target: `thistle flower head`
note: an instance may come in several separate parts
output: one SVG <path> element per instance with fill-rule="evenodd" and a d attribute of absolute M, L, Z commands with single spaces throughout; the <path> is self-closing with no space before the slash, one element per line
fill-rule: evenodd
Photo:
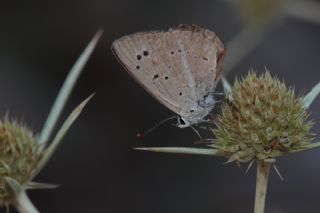
<path fill-rule="evenodd" d="M 39 147 L 37 136 L 32 133 L 26 126 L 14 120 L 10 120 L 7 118 L 0 122 L 0 206 L 7 205 L 14 197 L 6 182 L 5 178 L 10 178 L 18 182 L 21 187 L 26 187 L 29 181 L 29 179 L 34 170 L 36 165 L 40 158 L 40 155 L 38 151 Z"/>
<path fill-rule="evenodd" d="M 5 206 L 9 212 L 9 205 L 13 205 L 19 212 L 29 212 L 35 213 L 39 212 L 30 200 L 26 193 L 26 190 L 33 189 L 43 189 L 56 188 L 56 185 L 42 183 L 32 182 L 33 178 L 41 171 L 53 154 L 72 125 L 94 94 L 90 96 L 74 109 L 65 121 L 54 137 L 51 136 L 53 132 L 67 100 L 79 76 L 95 47 L 102 34 L 102 30 L 99 30 L 80 56 L 70 71 L 62 87 L 50 112 L 39 137 L 35 135 L 24 125 L 16 121 L 7 118 L 0 122 L 0 208 Z"/>
<path fill-rule="evenodd" d="M 213 146 L 223 155 L 227 157 L 231 161 L 247 162 L 256 159 L 262 160 L 275 158 L 286 153 L 303 150 L 305 146 L 309 144 L 313 138 L 313 134 L 310 131 L 313 122 L 307 121 L 308 115 L 300 97 L 295 97 L 294 90 L 286 87 L 286 85 L 278 79 L 271 76 L 267 70 L 266 72 L 258 77 L 256 73 L 251 72 L 245 77 L 240 80 L 236 80 L 232 89 L 231 93 L 226 96 L 227 100 L 222 107 L 222 114 L 218 117 L 216 122 L 217 128 L 213 131 L 217 138 L 217 143 Z"/>
<path fill-rule="evenodd" d="M 65 135 L 71 126 L 80 114 L 85 106 L 93 95 L 91 95 L 86 99 L 77 107 L 71 113 L 55 136 L 50 144 L 41 142 L 38 136 L 33 134 L 26 126 L 14 120 L 10 120 L 7 118 L 0 122 L 0 207 L 7 207 L 11 204 L 17 208 L 21 212 L 38 212 L 29 199 L 26 194 L 26 190 L 33 189 L 45 189 L 56 188 L 56 185 L 32 182 L 32 180 L 41 170 L 46 164 L 51 157 Z"/>

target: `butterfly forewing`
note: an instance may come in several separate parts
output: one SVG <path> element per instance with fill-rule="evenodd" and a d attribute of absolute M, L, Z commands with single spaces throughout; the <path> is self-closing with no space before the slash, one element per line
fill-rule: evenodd
<path fill-rule="evenodd" d="M 164 35 L 158 32 L 149 32 L 147 33 L 138 33 L 120 38 L 113 43 L 113 49 L 115 53 L 119 59 L 126 68 L 129 74 L 141 84 L 146 90 L 163 104 L 173 111 L 178 113 L 179 109 L 179 104 L 175 102 L 174 98 L 172 96 L 172 91 L 168 90 L 167 81 L 165 85 L 164 82 L 169 80 L 163 75 L 166 70 L 162 62 L 158 52 L 156 50 L 156 41 L 161 41 L 161 39 Z"/>

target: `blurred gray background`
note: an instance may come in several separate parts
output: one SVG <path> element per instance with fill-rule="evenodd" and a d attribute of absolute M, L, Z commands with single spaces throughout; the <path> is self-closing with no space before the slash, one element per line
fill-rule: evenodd
<path fill-rule="evenodd" d="M 141 213 L 242 213 L 253 212 L 255 181 L 255 168 L 245 175 L 246 166 L 239 168 L 233 164 L 224 165 L 225 158 L 152 153 L 132 150 L 137 146 L 193 146 L 198 138 L 191 129 L 181 129 L 174 127 L 168 123 L 158 128 L 141 141 L 136 138 L 136 133 L 149 128 L 161 120 L 173 114 L 150 96 L 130 78 L 111 53 L 110 46 L 113 40 L 125 34 L 141 31 L 163 29 L 182 23 L 198 24 L 215 31 L 225 43 L 230 42 L 254 17 L 246 16 L 246 10 L 238 4 L 226 0 L 196 1 L 113 0 L 69 1 L 58 0 L 54 1 L 1 1 L 0 13 L 0 116 L 4 116 L 8 109 L 12 116 L 22 119 L 36 131 L 40 131 L 52 104 L 70 68 L 86 45 L 99 28 L 104 28 L 104 34 L 78 82 L 64 112 L 62 121 L 75 106 L 92 93 L 97 93 L 67 135 L 52 159 L 36 180 L 42 182 L 62 184 L 58 189 L 30 191 L 31 199 L 41 212 L 92 212 Z M 285 16 L 280 22 L 277 18 L 269 20 L 269 26 L 275 25 L 258 45 L 235 66 L 227 76 L 231 82 L 238 76 L 246 73 L 252 68 L 262 72 L 265 67 L 298 91 L 309 91 L 320 79 L 320 22 L 293 16 Z M 279 159 L 277 165 L 285 179 L 283 183 L 273 170 L 270 177 L 266 213 L 298 213 L 302 212 L 315 213 L 320 211 L 320 174 L 319 170 L 320 149 L 288 156 Z M 319 133 L 320 97 L 311 107 L 311 118 L 317 122 L 313 132 Z M 227 55 L 235 53 L 237 49 L 227 50 Z M 220 84 L 217 89 L 222 92 Z M 246 44 L 242 44 L 242 48 L 246 48 Z"/>

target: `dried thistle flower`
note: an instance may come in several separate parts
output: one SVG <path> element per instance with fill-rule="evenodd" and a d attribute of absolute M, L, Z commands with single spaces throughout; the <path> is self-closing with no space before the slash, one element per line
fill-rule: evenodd
<path fill-rule="evenodd" d="M 275 77 L 272 77 L 267 70 L 265 73 L 259 76 L 254 72 L 249 72 L 248 75 L 240 80 L 236 80 L 233 87 L 227 96 L 227 101 L 222 107 L 222 113 L 218 117 L 216 121 L 217 128 L 213 131 L 218 140 L 214 145 L 219 154 L 223 155 L 229 159 L 228 161 L 248 162 L 256 159 L 260 160 L 273 159 L 284 154 L 301 150 L 307 147 L 312 140 L 314 135 L 310 132 L 313 122 L 307 121 L 308 114 L 300 97 L 295 97 L 294 90 L 290 88 L 287 88 L 285 84 Z"/>

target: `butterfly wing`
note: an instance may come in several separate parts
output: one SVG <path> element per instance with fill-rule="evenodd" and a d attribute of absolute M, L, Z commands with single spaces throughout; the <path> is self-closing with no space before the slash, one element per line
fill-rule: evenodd
<path fill-rule="evenodd" d="M 220 78 L 223 59 L 225 52 L 223 44 L 214 32 L 194 25 L 181 25 L 178 27 L 170 30 L 174 41 L 175 41 L 175 47 L 178 48 L 178 55 L 177 59 L 184 74 L 184 78 L 187 82 L 187 91 L 190 97 L 185 97 L 185 107 L 183 111 L 184 117 L 192 123 L 195 123 L 199 121 L 210 112 L 214 105 L 213 94 L 216 84 Z M 191 100 L 191 103 L 186 101 Z"/>
<path fill-rule="evenodd" d="M 193 114 L 202 113 L 198 103 L 213 91 L 220 76 L 223 56 L 225 50 L 221 42 L 214 32 L 195 26 L 187 26 L 183 25 L 165 32 L 157 31 L 137 33 L 125 36 L 115 41 L 112 46 L 112 50 L 131 76 L 139 82 L 148 92 L 169 109 L 183 117 L 188 118 Z M 198 115 L 203 117 L 204 115 Z"/>

